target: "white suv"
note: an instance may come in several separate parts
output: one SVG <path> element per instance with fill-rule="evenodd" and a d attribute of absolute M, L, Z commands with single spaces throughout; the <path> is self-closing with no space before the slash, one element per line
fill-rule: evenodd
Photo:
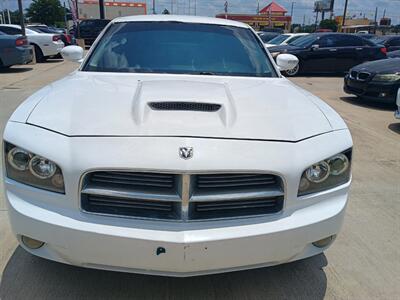
<path fill-rule="evenodd" d="M 321 100 L 293 84 L 281 75 L 273 60 L 254 31 L 245 24 L 222 19 L 176 16 L 138 16 L 114 19 L 97 40 L 77 71 L 35 93 L 16 110 L 9 120 L 4 133 L 5 189 L 12 229 L 23 248 L 35 255 L 60 262 L 86 267 L 173 276 L 188 276 L 275 265 L 301 259 L 321 253 L 329 247 L 339 232 L 344 218 L 351 178 L 352 138 L 346 125 L 337 113 Z M 65 59 L 79 61 L 83 55 L 82 47 L 68 46 L 62 52 Z M 283 54 L 276 58 L 281 69 L 293 68 L 297 61 L 292 56 Z"/>
<path fill-rule="evenodd" d="M 59 55 L 64 45 L 61 39 L 61 36 L 56 34 L 41 33 L 25 28 L 26 36 L 30 44 L 34 46 L 35 50 L 36 61 L 40 62 L 49 57 L 53 57 Z M 19 25 L 5 24 L 0 24 L 0 31 L 6 34 L 13 35 L 21 35 L 22 33 L 21 27 Z"/>

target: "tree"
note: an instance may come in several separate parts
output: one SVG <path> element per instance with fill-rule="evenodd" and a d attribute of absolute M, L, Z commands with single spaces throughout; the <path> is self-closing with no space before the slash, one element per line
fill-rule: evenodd
<path fill-rule="evenodd" d="M 334 32 L 336 32 L 338 29 L 338 24 L 336 20 L 325 19 L 320 22 L 319 28 L 324 29 L 330 29 Z"/>
<path fill-rule="evenodd" d="M 55 25 L 56 22 L 60 22 L 64 20 L 64 9 L 60 4 L 59 0 L 33 0 L 27 11 L 26 17 L 29 18 L 30 22 L 36 23 L 40 23 L 48 25 Z"/>

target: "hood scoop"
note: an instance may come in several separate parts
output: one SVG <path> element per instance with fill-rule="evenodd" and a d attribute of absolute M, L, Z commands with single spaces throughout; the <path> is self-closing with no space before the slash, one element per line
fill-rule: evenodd
<path fill-rule="evenodd" d="M 167 102 L 169 101 L 166 101 L 162 102 L 151 102 L 147 104 L 154 110 L 165 111 L 186 111 L 209 112 L 214 112 L 218 111 L 221 107 L 221 105 L 219 104 L 211 103 L 189 102 L 179 102 L 175 101 Z"/>
<path fill-rule="evenodd" d="M 216 126 L 232 127 L 236 119 L 236 112 L 235 103 L 228 86 L 224 83 L 178 80 L 149 80 L 139 82 L 134 97 L 132 110 L 134 122 L 139 126 L 146 128 L 155 122 L 160 124 L 165 122 L 165 127 L 171 126 L 171 123 L 180 123 L 176 126 L 183 126 L 190 123 L 205 124 L 213 124 Z M 160 101 L 161 96 L 163 100 Z"/>

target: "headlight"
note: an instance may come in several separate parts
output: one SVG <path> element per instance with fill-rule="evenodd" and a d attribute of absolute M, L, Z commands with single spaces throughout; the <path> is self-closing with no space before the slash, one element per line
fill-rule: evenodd
<path fill-rule="evenodd" d="M 352 151 L 350 148 L 349 150 L 326 159 L 311 166 L 304 171 L 300 180 L 298 196 L 301 196 L 322 191 L 325 190 L 330 189 L 348 182 L 350 180 L 351 172 L 351 159 Z"/>
<path fill-rule="evenodd" d="M 400 73 L 397 73 L 393 74 L 378 74 L 373 77 L 373 81 L 380 82 L 391 82 L 400 80 Z"/>
<path fill-rule="evenodd" d="M 9 143 L 5 142 L 5 157 L 7 177 L 14 180 L 28 185 L 47 190 L 60 193 L 65 193 L 64 182 L 61 169 L 53 162 L 45 158 L 13 145 Z"/>

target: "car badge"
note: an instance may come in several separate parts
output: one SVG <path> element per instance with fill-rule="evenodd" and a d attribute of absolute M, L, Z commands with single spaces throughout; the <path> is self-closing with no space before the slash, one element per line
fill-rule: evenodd
<path fill-rule="evenodd" d="M 193 147 L 180 147 L 179 150 L 179 156 L 183 159 L 187 160 L 192 158 L 193 156 L 193 151 L 194 153 Z"/>

